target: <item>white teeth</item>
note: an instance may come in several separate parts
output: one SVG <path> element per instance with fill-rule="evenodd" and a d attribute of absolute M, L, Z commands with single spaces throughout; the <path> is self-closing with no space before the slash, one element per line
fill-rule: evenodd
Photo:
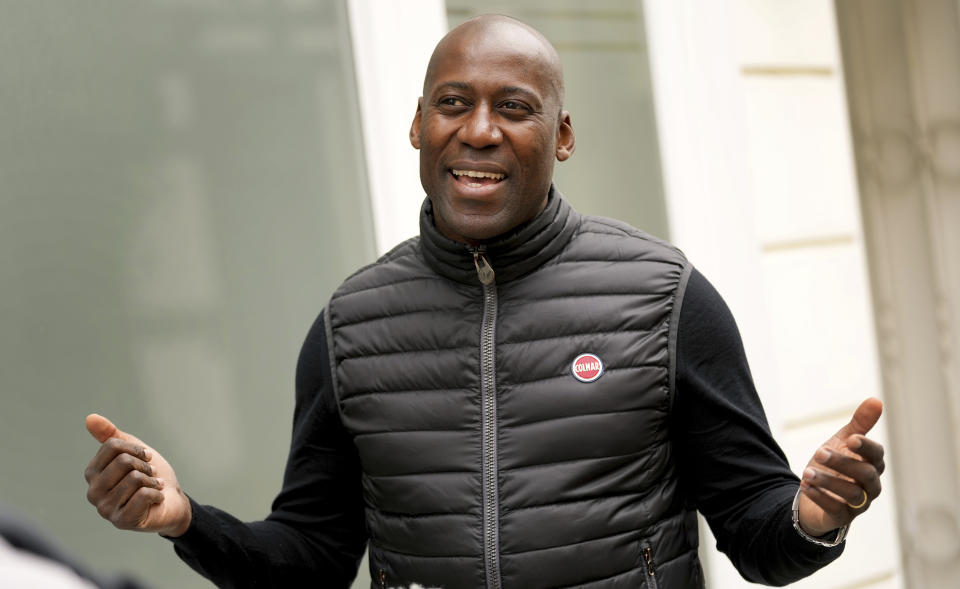
<path fill-rule="evenodd" d="M 477 178 L 489 178 L 497 180 L 502 180 L 505 176 L 504 174 L 487 172 L 468 170 L 459 170 L 453 169 L 452 173 L 457 176 L 465 176 Z"/>

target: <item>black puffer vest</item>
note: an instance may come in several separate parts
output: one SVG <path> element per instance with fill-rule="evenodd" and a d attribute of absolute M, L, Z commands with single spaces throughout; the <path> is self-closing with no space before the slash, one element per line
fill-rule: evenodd
<path fill-rule="evenodd" d="M 620 222 L 578 215 L 555 189 L 539 217 L 496 243 L 476 250 L 446 239 L 435 230 L 429 200 L 421 213 L 421 237 L 409 240 L 346 280 L 327 306 L 328 339 L 342 420 L 354 439 L 362 464 L 370 543 L 370 564 L 374 587 L 421 586 L 455 588 L 619 587 L 702 587 L 695 518 L 678 493 L 668 429 L 673 391 L 676 325 L 689 265 L 679 251 Z"/>

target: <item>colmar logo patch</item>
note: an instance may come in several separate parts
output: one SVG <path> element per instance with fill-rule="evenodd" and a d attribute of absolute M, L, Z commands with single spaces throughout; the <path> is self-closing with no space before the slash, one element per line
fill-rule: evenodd
<path fill-rule="evenodd" d="M 596 380 L 602 375 L 604 370 L 602 361 L 596 355 L 589 353 L 578 355 L 571 365 L 571 370 L 574 377 L 580 381 L 586 383 L 592 382 Z"/>

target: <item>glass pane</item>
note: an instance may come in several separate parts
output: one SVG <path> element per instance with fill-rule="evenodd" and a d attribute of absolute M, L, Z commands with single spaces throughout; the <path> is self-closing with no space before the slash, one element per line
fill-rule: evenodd
<path fill-rule="evenodd" d="M 117 532 L 86 503 L 82 472 L 97 446 L 82 427 L 87 412 L 101 412 L 157 448 L 173 463 L 185 489 L 202 502 L 211 502 L 245 519 L 263 518 L 280 484 L 290 433 L 295 362 L 304 334 L 340 280 L 375 257 L 345 10 L 342 2 L 223 0 L 83 1 L 4 2 L 0 26 L 0 179 L 0 392 L 3 404 L 0 413 L 0 499 L 33 518 L 97 571 L 128 570 L 158 587 L 209 587 L 175 557 L 170 544 L 156 535 Z"/>
<path fill-rule="evenodd" d="M 599 0 L 587 3 L 577 0 L 514 0 L 510 2 L 475 0 L 446 0 L 449 24 L 453 27 L 478 14 L 495 13 L 513 16 L 537 28 L 556 46 L 563 62 L 566 86 L 566 109 L 570 112 L 576 137 L 576 151 L 573 158 L 556 166 L 555 177 L 558 187 L 580 212 L 617 218 L 660 237 L 668 237 L 668 231 L 650 73 L 641 3 L 631 0 Z"/>

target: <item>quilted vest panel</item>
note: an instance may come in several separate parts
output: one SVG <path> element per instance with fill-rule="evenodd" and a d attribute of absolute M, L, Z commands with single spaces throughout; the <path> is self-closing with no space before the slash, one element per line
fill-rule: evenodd
<path fill-rule="evenodd" d="M 356 445 L 362 463 L 373 586 L 394 587 L 412 584 L 445 588 L 626 587 L 700 587 L 704 583 L 696 556 L 697 522 L 678 494 L 668 433 L 677 310 L 689 267 L 680 252 L 630 227 L 611 220 L 576 216 L 577 228 L 557 256 L 521 277 L 493 285 L 465 284 L 440 275 L 426 263 L 421 239 L 410 240 L 343 283 L 327 306 L 328 337 L 341 417 Z M 590 383 L 574 378 L 573 360 L 586 352 L 602 360 L 603 372 Z M 492 363 L 483 367 L 483 338 L 489 338 Z M 484 407 L 484 394 L 494 405 Z"/>

